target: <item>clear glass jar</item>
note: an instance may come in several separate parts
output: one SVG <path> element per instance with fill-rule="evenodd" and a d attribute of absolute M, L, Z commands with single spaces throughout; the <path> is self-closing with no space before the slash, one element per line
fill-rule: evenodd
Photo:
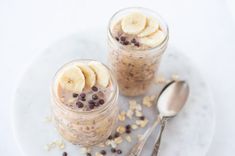
<path fill-rule="evenodd" d="M 104 104 L 98 108 L 88 111 L 81 111 L 73 109 L 69 107 L 62 103 L 59 97 L 57 92 L 57 88 L 58 74 L 66 67 L 70 65 L 75 62 L 81 62 L 86 63 L 94 60 L 76 60 L 66 64 L 59 69 L 54 78 L 52 83 L 51 90 L 51 94 L 52 104 L 51 102 L 53 120 L 56 127 L 61 136 L 65 139 L 74 144 L 78 144 L 87 147 L 100 143 L 106 140 L 110 136 L 113 129 L 116 123 L 118 114 L 118 108 L 117 101 L 119 92 L 118 88 L 117 83 L 112 73 L 106 65 L 105 67 L 109 70 L 111 77 L 110 82 L 112 86 L 112 93 Z"/>
<path fill-rule="evenodd" d="M 114 73 L 118 83 L 119 87 L 121 93 L 127 96 L 136 96 L 144 94 L 150 86 L 158 70 L 162 55 L 164 52 L 166 50 L 169 36 L 168 26 L 160 16 L 156 13 L 150 10 L 143 8 L 127 8 L 121 10 L 114 14 L 109 23 L 108 30 L 108 61 L 111 69 Z M 159 20 L 162 31 L 166 34 L 164 40 L 160 44 L 155 47 L 142 50 L 142 49 L 129 49 L 125 46 L 119 43 L 115 38 L 112 33 L 112 29 L 115 23 L 119 21 L 123 17 L 133 11 L 138 11 L 150 16 L 154 17 Z"/>

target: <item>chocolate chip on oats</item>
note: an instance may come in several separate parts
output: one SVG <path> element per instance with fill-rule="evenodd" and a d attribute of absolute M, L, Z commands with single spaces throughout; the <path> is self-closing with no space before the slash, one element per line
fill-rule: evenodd
<path fill-rule="evenodd" d="M 90 104 L 94 104 L 96 103 L 92 100 L 89 100 L 88 103 Z"/>
<path fill-rule="evenodd" d="M 141 43 L 137 42 L 133 44 L 138 47 L 141 45 L 139 44 Z"/>
<path fill-rule="evenodd" d="M 135 44 L 137 42 L 135 38 L 134 37 L 131 41 L 131 43 Z"/>
<path fill-rule="evenodd" d="M 86 96 L 86 94 L 85 93 L 81 93 L 80 96 L 81 98 L 85 98 Z"/>
<path fill-rule="evenodd" d="M 101 99 L 98 101 L 100 105 L 104 104 L 105 101 L 102 99 Z"/>
<path fill-rule="evenodd" d="M 129 43 L 129 41 L 125 41 L 124 40 L 123 45 L 128 45 Z"/>
<path fill-rule="evenodd" d="M 122 154 L 122 152 L 119 148 L 117 151 L 117 154 Z"/>
<path fill-rule="evenodd" d="M 119 41 L 119 38 L 117 37 L 114 38 L 118 41 Z"/>
<path fill-rule="evenodd" d="M 106 151 L 105 150 L 101 150 L 100 152 L 102 155 L 106 155 Z"/>
<path fill-rule="evenodd" d="M 62 156 L 67 156 L 68 155 L 67 152 L 63 152 Z"/>
<path fill-rule="evenodd" d="M 114 139 L 113 138 L 111 134 L 108 138 L 110 140 Z"/>
<path fill-rule="evenodd" d="M 81 98 L 81 101 L 86 101 L 86 98 Z"/>
<path fill-rule="evenodd" d="M 84 106 L 82 102 L 78 101 L 76 104 L 78 108 L 83 108 Z"/>
<path fill-rule="evenodd" d="M 115 148 L 111 148 L 111 152 L 114 153 L 116 153 L 116 149 Z"/>
<path fill-rule="evenodd" d="M 75 98 L 79 95 L 77 93 L 73 93 L 73 97 Z"/>
<path fill-rule="evenodd" d="M 91 89 L 95 92 L 98 91 L 98 88 L 95 86 L 94 85 Z"/>
<path fill-rule="evenodd" d="M 129 134 L 131 133 L 131 129 L 126 129 L 126 133 Z"/>
<path fill-rule="evenodd" d="M 120 38 L 121 41 L 126 41 L 126 37 L 122 36 Z"/>
<path fill-rule="evenodd" d="M 95 94 L 93 94 L 92 97 L 93 100 L 97 100 L 98 98 L 99 97 Z"/>
<path fill-rule="evenodd" d="M 131 129 L 131 125 L 126 125 L 126 129 Z"/>

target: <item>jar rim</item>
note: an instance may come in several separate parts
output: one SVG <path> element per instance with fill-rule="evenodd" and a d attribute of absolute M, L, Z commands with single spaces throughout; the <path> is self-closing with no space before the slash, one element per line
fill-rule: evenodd
<path fill-rule="evenodd" d="M 166 44 L 169 39 L 169 29 L 167 24 L 163 19 L 157 12 L 147 8 L 141 7 L 128 7 L 119 10 L 113 14 L 109 21 L 108 28 L 108 37 L 111 38 L 112 42 L 114 43 L 118 43 L 117 46 L 123 50 L 131 51 L 135 51 L 135 52 L 140 54 L 144 52 L 150 52 L 150 53 L 158 49 L 161 49 Z M 146 49 L 127 49 L 127 47 L 119 43 L 115 38 L 112 33 L 111 27 L 112 23 L 116 16 L 117 16 L 121 13 L 127 11 L 132 11 L 130 10 L 143 11 L 148 12 L 153 14 L 161 21 L 161 25 L 163 25 L 166 31 L 166 35 L 164 39 L 161 43 L 156 46 Z"/>
<path fill-rule="evenodd" d="M 53 99 L 53 103 L 54 103 L 59 107 L 62 109 L 70 111 L 74 113 L 77 113 L 87 115 L 85 114 L 89 115 L 91 113 L 100 113 L 104 111 L 110 107 L 111 106 L 105 103 L 111 103 L 114 101 L 116 101 L 119 94 L 119 90 L 116 79 L 115 80 L 114 75 L 113 73 L 109 67 L 103 63 L 99 61 L 99 62 L 107 68 L 110 74 L 111 79 L 110 80 L 112 84 L 113 88 L 113 93 L 103 105 L 105 107 L 99 107 L 99 108 L 87 111 L 82 111 L 75 109 L 73 109 L 65 105 L 60 101 L 57 92 L 56 94 L 57 83 L 57 79 L 58 75 L 64 68 L 65 67 L 70 65 L 71 64 L 82 61 L 96 61 L 98 60 L 88 59 L 75 59 L 73 60 L 68 62 L 61 66 L 57 71 L 52 79 L 50 92 L 51 90 L 51 95 Z"/>

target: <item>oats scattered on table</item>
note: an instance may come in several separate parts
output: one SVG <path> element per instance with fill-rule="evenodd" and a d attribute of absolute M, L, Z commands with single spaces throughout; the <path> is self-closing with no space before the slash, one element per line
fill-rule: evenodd
<path fill-rule="evenodd" d="M 143 99 L 143 105 L 148 106 L 146 107 L 151 107 L 153 104 L 156 97 L 157 96 L 151 95 L 153 96 L 145 96 Z"/>
<path fill-rule="evenodd" d="M 125 138 L 128 142 L 131 142 L 132 140 L 130 135 L 126 135 Z"/>
<path fill-rule="evenodd" d="M 125 127 L 123 126 L 118 126 L 116 130 L 118 132 L 121 134 L 123 134 L 125 131 Z"/>
<path fill-rule="evenodd" d="M 116 138 L 115 137 L 114 142 L 117 144 L 119 144 L 123 142 L 123 140 L 121 136 L 120 136 Z"/>

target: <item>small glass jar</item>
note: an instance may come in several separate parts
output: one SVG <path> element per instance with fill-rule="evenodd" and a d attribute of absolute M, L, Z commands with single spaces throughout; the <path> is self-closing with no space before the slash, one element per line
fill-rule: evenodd
<path fill-rule="evenodd" d="M 119 87 L 121 93 L 127 96 L 134 96 L 143 95 L 147 91 L 151 84 L 158 70 L 161 58 L 165 50 L 166 50 L 169 36 L 168 26 L 160 16 L 156 13 L 150 10 L 143 8 L 126 8 L 128 9 L 123 9 L 114 14 L 109 23 L 108 32 L 108 59 L 111 70 L 113 71 L 117 80 Z M 115 23 L 119 21 L 122 17 L 134 11 L 137 11 L 150 16 L 154 17 L 159 20 L 160 24 L 161 30 L 166 34 L 164 40 L 158 45 L 152 48 L 144 49 L 131 49 L 119 43 L 115 38 L 112 33 L 112 29 Z"/>
<path fill-rule="evenodd" d="M 118 112 L 118 108 L 117 101 L 119 92 L 118 88 L 117 83 L 112 73 L 107 66 L 105 66 L 108 70 L 110 74 L 111 80 L 110 78 L 110 83 L 112 86 L 112 93 L 104 104 L 98 108 L 92 110 L 86 111 L 80 111 L 69 107 L 62 103 L 58 95 L 57 90 L 58 76 L 63 69 L 68 66 L 76 62 L 82 63 L 86 63 L 94 60 L 76 60 L 66 64 L 59 69 L 54 78 L 52 84 L 51 89 L 51 93 L 52 105 L 51 103 L 52 110 L 52 114 L 54 123 L 58 131 L 63 138 L 74 144 L 78 144 L 87 147 L 100 143 L 106 140 L 110 136 L 115 125 L 117 120 Z"/>

